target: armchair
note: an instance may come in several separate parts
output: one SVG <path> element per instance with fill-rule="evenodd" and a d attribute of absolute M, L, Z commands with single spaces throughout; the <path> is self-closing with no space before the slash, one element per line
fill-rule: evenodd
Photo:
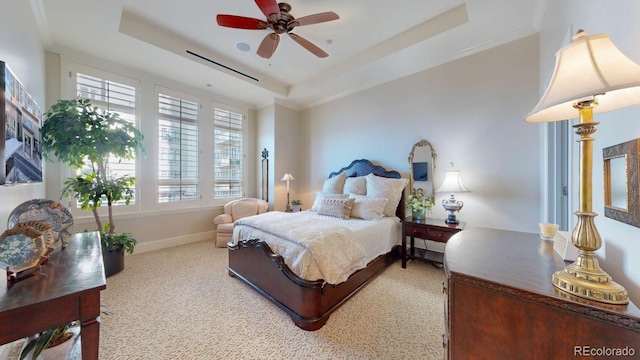
<path fill-rule="evenodd" d="M 234 224 L 235 221 L 242 218 L 267 212 L 268 208 L 268 203 L 262 199 L 252 198 L 241 198 L 243 199 L 234 200 L 224 205 L 224 213 L 216 216 L 214 219 L 214 224 L 217 225 L 216 234 L 216 247 L 226 247 L 227 242 L 231 240 L 233 234 Z"/>

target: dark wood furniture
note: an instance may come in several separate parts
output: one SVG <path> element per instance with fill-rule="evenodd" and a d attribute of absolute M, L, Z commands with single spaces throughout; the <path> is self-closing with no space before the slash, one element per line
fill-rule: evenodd
<path fill-rule="evenodd" d="M 366 268 L 360 270 L 353 274 L 344 282 L 337 285 L 325 284 L 324 280 L 309 281 L 301 278 L 291 271 L 286 265 L 282 257 L 272 252 L 266 243 L 259 240 L 240 241 L 237 245 L 229 245 L 229 275 L 240 278 L 265 297 L 287 312 L 297 326 L 305 330 L 312 331 L 319 329 L 326 323 L 331 313 L 344 303 L 354 294 L 399 257 L 399 250 L 397 246 L 388 253 L 381 255 L 369 263 Z M 346 170 L 348 177 L 362 176 L 372 173 L 379 176 L 394 178 L 400 178 L 400 174 L 396 171 L 389 171 L 366 160 L 355 160 L 348 166 L 336 172 L 330 174 L 330 178 Z M 396 214 L 400 219 L 404 218 L 404 197 L 397 208 Z"/>
<path fill-rule="evenodd" d="M 81 329 L 82 359 L 98 359 L 99 339 L 100 291 L 106 288 L 106 282 L 103 265 L 100 238 L 98 232 L 75 233 L 71 238 L 66 249 L 56 250 L 50 254 L 48 262 L 41 267 L 40 271 L 5 288 L 0 288 L 0 345 L 8 343 L 76 320 L 80 321 Z"/>
<path fill-rule="evenodd" d="M 552 248 L 552 243 L 540 239 L 538 234 L 534 234 L 473 227 L 452 237 L 446 246 L 445 259 L 445 269 L 447 276 L 446 337 L 449 359 L 523 359 L 635 358 L 640 355 L 640 311 L 634 304 L 622 305 L 610 305 L 573 297 L 555 289 L 551 282 L 553 272 L 564 268 L 565 264 Z M 636 355 L 628 357 L 600 356 L 616 349 L 631 351 Z"/>
<path fill-rule="evenodd" d="M 410 259 L 419 259 L 431 262 L 435 264 L 443 264 L 443 253 L 415 247 L 415 238 L 418 238 L 442 243 L 446 243 L 452 236 L 463 229 L 465 225 L 464 221 L 457 224 L 446 224 L 443 219 L 426 218 L 422 220 L 416 220 L 409 216 L 403 220 L 403 229 L 401 250 L 402 268 L 406 268 L 406 262 Z M 410 243 L 409 252 L 407 253 L 406 237 L 410 237 Z"/>

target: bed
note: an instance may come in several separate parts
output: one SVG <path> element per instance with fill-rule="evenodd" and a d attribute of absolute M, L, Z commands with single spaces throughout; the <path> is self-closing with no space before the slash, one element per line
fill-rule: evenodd
<path fill-rule="evenodd" d="M 399 201 L 394 216 L 387 216 L 379 222 L 389 222 L 388 229 L 382 231 L 397 237 L 390 241 L 390 245 L 377 254 L 366 253 L 363 265 L 361 258 L 359 268 L 355 272 L 333 276 L 331 281 L 318 277 L 318 272 L 311 271 L 302 275 L 299 266 L 289 266 L 292 262 L 290 254 L 280 255 L 283 251 L 278 245 L 268 245 L 271 233 L 267 230 L 261 233 L 249 224 L 237 223 L 234 232 L 234 238 L 228 243 L 229 255 L 228 271 L 230 276 L 239 278 L 286 312 L 297 326 L 304 330 L 313 331 L 320 329 L 334 311 L 387 267 L 399 258 L 399 247 L 401 232 L 400 219 L 404 219 L 404 197 L 400 190 Z M 385 178 L 402 179 L 398 171 L 389 171 L 366 160 L 354 160 L 350 165 L 330 174 L 329 179 L 339 176 L 350 178 L 363 177 L 369 174 Z M 323 216 L 305 211 L 306 214 L 293 214 L 289 213 L 271 214 L 275 220 L 282 216 L 289 216 L 293 224 L 300 224 L 298 218 Z M 353 221 L 356 231 L 361 228 L 358 221 Z M 266 213 L 251 218 L 259 218 Z"/>

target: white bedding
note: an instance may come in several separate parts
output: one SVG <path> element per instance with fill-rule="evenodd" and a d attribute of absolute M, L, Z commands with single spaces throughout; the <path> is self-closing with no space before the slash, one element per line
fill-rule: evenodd
<path fill-rule="evenodd" d="M 241 240 L 259 239 L 267 243 L 273 252 L 282 256 L 287 266 L 297 275 L 306 280 L 323 280 L 330 284 L 338 284 L 345 281 L 352 273 L 365 267 L 371 261 L 380 255 L 389 252 L 395 245 L 400 244 L 401 234 L 401 225 L 398 217 L 386 217 L 378 221 L 357 219 L 352 218 L 347 220 L 321 215 L 311 211 L 303 211 L 294 213 L 272 212 L 241 219 L 236 222 L 232 241 L 236 243 Z"/>

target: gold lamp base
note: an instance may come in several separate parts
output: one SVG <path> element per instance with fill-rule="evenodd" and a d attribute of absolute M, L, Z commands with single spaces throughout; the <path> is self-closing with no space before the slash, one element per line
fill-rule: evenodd
<path fill-rule="evenodd" d="M 555 272 L 552 277 L 553 285 L 559 289 L 570 294 L 583 298 L 600 302 L 612 304 L 627 304 L 629 301 L 627 291 L 619 284 L 613 281 L 610 276 L 601 269 L 585 270 L 574 264 L 568 266 L 563 270 Z M 593 260 L 597 260 L 593 256 Z M 579 257 L 576 261 L 580 261 Z"/>
<path fill-rule="evenodd" d="M 600 266 L 594 252 L 600 247 L 601 240 L 593 220 L 597 214 L 593 212 L 576 212 L 578 221 L 572 235 L 572 241 L 580 250 L 574 263 L 568 266 L 563 270 L 555 272 L 552 277 L 552 282 L 555 287 L 570 294 L 587 299 L 610 304 L 625 304 L 629 303 L 628 294 L 624 287 L 614 281 Z"/>

